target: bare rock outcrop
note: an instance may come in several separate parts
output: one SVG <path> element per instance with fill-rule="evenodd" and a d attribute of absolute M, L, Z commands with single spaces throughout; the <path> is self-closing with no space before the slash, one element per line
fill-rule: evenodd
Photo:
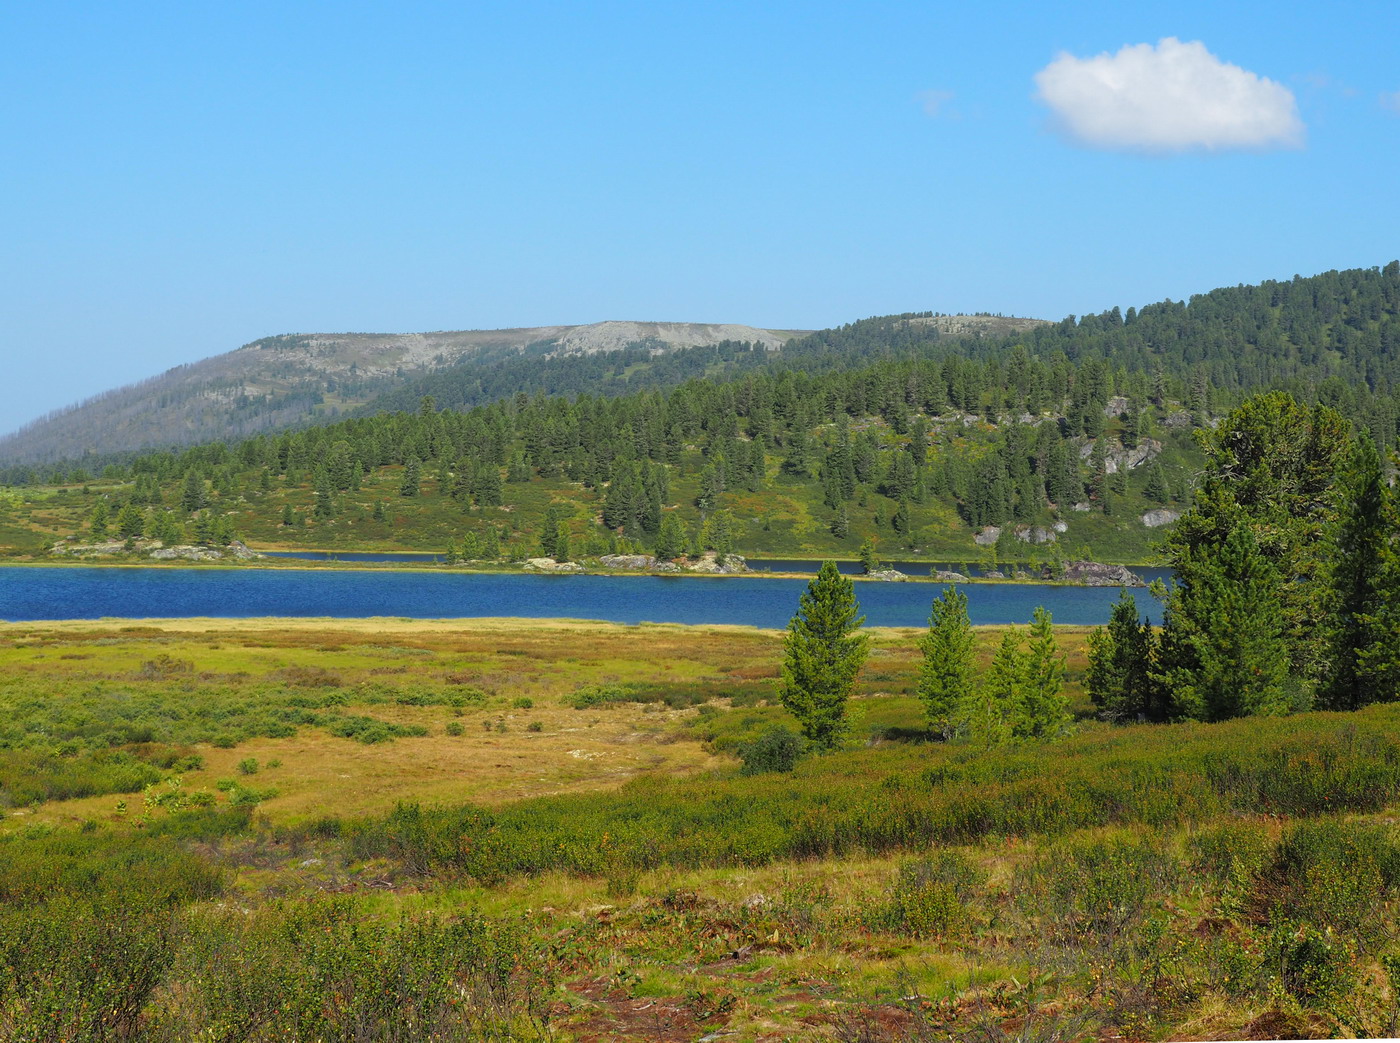
<path fill-rule="evenodd" d="M 532 572 L 555 573 L 581 573 L 585 571 L 584 567 L 579 563 L 567 561 L 559 562 L 552 558 L 532 558 L 526 560 L 523 564 L 525 570 Z"/>
<path fill-rule="evenodd" d="M 1143 525 L 1150 528 L 1155 528 L 1174 523 L 1181 517 L 1182 512 L 1177 510 L 1162 508 L 1148 511 L 1141 515 L 1140 519 Z"/>
<path fill-rule="evenodd" d="M 1089 586 L 1109 586 L 1142 587 L 1146 586 L 1144 581 L 1125 566 L 1100 563 L 1088 561 L 1065 562 L 1063 577 L 1067 581 Z"/>
<path fill-rule="evenodd" d="M 722 563 L 714 552 L 708 552 L 699 559 L 686 567 L 688 571 L 706 574 L 741 574 L 751 571 L 743 557 L 736 554 L 726 555 Z"/>

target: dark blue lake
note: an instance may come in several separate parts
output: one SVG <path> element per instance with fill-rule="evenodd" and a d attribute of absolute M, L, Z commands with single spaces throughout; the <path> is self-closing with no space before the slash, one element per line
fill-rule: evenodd
<path fill-rule="evenodd" d="M 492 617 L 574 618 L 623 622 L 723 623 L 782 628 L 790 620 L 806 582 L 799 579 L 500 574 L 292 570 L 0 566 L 0 620 L 285 616 L 453 618 Z M 1025 623 L 1038 605 L 1046 606 L 1059 624 L 1100 624 L 1106 622 L 1118 589 L 1001 583 L 966 585 L 970 615 L 974 624 Z M 926 583 L 858 582 L 855 589 L 868 625 L 923 626 L 940 587 Z M 1133 591 L 1140 611 L 1160 622 L 1160 606 L 1144 589 Z"/>

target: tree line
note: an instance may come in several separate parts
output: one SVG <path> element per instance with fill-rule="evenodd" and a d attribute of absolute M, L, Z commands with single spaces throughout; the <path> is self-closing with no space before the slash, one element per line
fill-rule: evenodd
<path fill-rule="evenodd" d="M 1116 605 L 1109 624 L 1091 636 L 1088 688 L 1102 716 L 1115 721 L 1217 720 L 1250 715 L 1276 715 L 1307 709 L 1351 710 L 1400 697 L 1400 497 L 1370 431 L 1357 432 L 1337 410 L 1322 404 L 1307 406 L 1277 391 L 1248 400 L 1212 430 L 1199 433 L 1208 468 L 1189 508 L 1164 543 L 1176 579 L 1165 595 L 1165 624 L 1158 630 L 1139 620 L 1127 596 Z"/>

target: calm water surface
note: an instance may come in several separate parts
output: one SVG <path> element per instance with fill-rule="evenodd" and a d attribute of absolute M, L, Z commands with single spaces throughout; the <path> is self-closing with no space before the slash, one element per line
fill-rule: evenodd
<path fill-rule="evenodd" d="M 782 628 L 793 614 L 806 581 L 796 579 L 680 577 L 261 570 L 254 568 L 205 569 L 0 566 L 0 620 L 287 616 L 451 618 L 490 617 L 574 618 L 620 622 L 723 623 Z M 1027 623 L 1037 605 L 1045 605 L 1060 624 L 1100 624 L 1106 622 L 1118 589 L 1007 583 L 965 586 L 974 624 Z M 930 604 L 941 588 L 930 584 L 860 582 L 855 588 L 868 625 L 921 626 L 927 622 Z M 1160 605 L 1144 590 L 1133 591 L 1141 612 L 1160 622 Z"/>

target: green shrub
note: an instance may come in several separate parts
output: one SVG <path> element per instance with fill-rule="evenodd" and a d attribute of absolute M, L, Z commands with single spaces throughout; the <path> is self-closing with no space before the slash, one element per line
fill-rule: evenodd
<path fill-rule="evenodd" d="M 257 759 L 252 757 L 248 757 L 239 761 L 237 765 L 237 770 L 244 775 L 252 775 L 257 773 L 259 769 L 259 763 Z"/>
<path fill-rule="evenodd" d="M 1330 819 L 1300 822 L 1289 829 L 1254 886 L 1253 898 L 1262 918 L 1280 919 L 1313 928 L 1367 949 L 1384 936 L 1386 925 L 1385 904 L 1400 883 L 1400 846 L 1384 826 Z"/>
<path fill-rule="evenodd" d="M 527 727 L 527 731 L 537 733 L 542 732 L 544 727 L 541 721 L 536 720 L 529 723 Z"/>
<path fill-rule="evenodd" d="M 1051 846 L 1016 873 L 1016 892 L 1023 909 L 1046 926 L 1057 940 L 1064 944 L 1112 947 L 1130 938 L 1145 920 L 1154 902 L 1171 891 L 1180 868 L 1158 843 L 1148 838 L 1116 836 Z"/>
<path fill-rule="evenodd" d="M 869 926 L 918 937 L 952 934 L 961 929 L 968 920 L 967 902 L 984 877 L 960 852 L 940 851 L 928 857 L 902 863 L 889 902 L 876 908 L 867 919 Z"/>
<path fill-rule="evenodd" d="M 454 720 L 448 722 L 445 727 L 445 731 L 447 735 L 455 737 L 463 735 L 464 731 L 464 726 L 458 721 Z"/>
<path fill-rule="evenodd" d="M 1263 868 L 1275 848 L 1275 843 L 1265 828 L 1258 823 L 1245 822 L 1220 825 L 1193 834 L 1188 843 L 1192 855 L 1190 865 L 1194 873 L 1227 890 L 1240 890 L 1248 887 Z"/>
<path fill-rule="evenodd" d="M 783 725 L 774 725 L 750 742 L 741 744 L 736 751 L 742 763 L 741 774 L 750 775 L 768 772 L 791 772 L 806 749 L 806 741 L 800 736 Z"/>
<path fill-rule="evenodd" d="M 512 702 L 512 707 L 519 709 L 529 709 L 533 707 L 533 700 L 528 697 L 517 697 Z"/>

